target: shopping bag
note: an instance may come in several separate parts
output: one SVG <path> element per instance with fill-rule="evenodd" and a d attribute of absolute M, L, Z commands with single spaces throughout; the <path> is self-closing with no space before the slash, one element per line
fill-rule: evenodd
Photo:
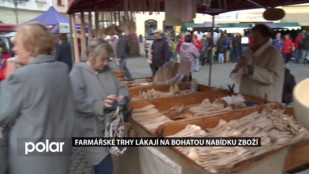
<path fill-rule="evenodd" d="M 122 138 L 127 137 L 125 130 L 125 124 L 123 114 L 123 106 L 117 106 L 116 110 L 106 114 L 105 120 L 105 124 L 104 137 L 109 138 Z M 117 156 L 123 154 L 126 150 L 127 148 L 125 147 L 111 146 L 108 148 L 111 153 L 112 154 Z"/>

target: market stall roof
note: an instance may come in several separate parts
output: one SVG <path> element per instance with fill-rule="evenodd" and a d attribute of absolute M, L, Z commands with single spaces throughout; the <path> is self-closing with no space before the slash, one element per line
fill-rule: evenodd
<path fill-rule="evenodd" d="M 35 18 L 28 21 L 26 22 L 35 22 L 33 21 L 39 22 L 45 25 L 49 28 L 51 32 L 56 33 L 68 33 L 70 32 L 69 27 L 70 23 L 69 19 L 61 14 L 52 6 L 48 9 L 48 10 L 39 16 Z M 77 28 L 77 31 L 80 31 L 80 23 L 76 24 Z M 86 24 L 86 31 L 88 26 Z"/>
<path fill-rule="evenodd" d="M 222 26 L 220 27 L 223 28 L 250 28 L 250 24 L 246 23 L 219 23 L 218 25 Z"/>
<path fill-rule="evenodd" d="M 192 28 L 192 26 L 197 25 L 202 23 L 185 23 L 181 28 L 181 33 L 187 32 L 188 28 Z"/>
<path fill-rule="evenodd" d="M 283 22 L 281 23 L 274 23 L 277 25 L 281 27 L 283 27 L 289 30 L 301 30 L 301 27 L 298 22 Z"/>
<path fill-rule="evenodd" d="M 221 28 L 221 26 L 216 24 L 212 24 L 211 22 L 206 22 L 202 24 L 198 24 L 191 27 L 193 30 L 194 31 L 207 32 L 211 30 L 213 28 Z"/>
<path fill-rule="evenodd" d="M 210 22 L 206 22 L 202 24 L 198 24 L 191 27 L 194 28 L 210 28 L 215 27 L 213 28 L 218 28 L 222 27 L 222 26 L 215 24 L 214 25 Z"/>
<path fill-rule="evenodd" d="M 202 13 L 214 15 L 221 13 L 232 11 L 247 9 L 251 9 L 264 7 L 265 8 L 270 7 L 291 5 L 295 4 L 308 3 L 308 0 L 206 0 L 208 1 L 201 0 L 197 0 L 197 13 Z M 69 7 L 67 13 L 71 14 L 72 13 L 86 11 L 93 11 L 96 9 L 99 11 L 124 11 L 124 0 L 90 0 L 92 1 L 86 0 L 69 0 Z M 150 11 L 152 2 L 159 3 L 156 7 L 154 11 L 164 11 L 164 0 L 130 0 L 129 11 Z M 203 3 L 208 2 L 210 3 Z"/>
<path fill-rule="evenodd" d="M 284 29 L 284 27 L 282 27 L 278 25 L 277 25 L 274 23 L 264 23 L 265 25 L 272 29 Z"/>

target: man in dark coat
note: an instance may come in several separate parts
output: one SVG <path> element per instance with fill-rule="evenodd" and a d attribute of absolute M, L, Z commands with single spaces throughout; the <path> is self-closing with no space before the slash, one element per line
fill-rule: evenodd
<path fill-rule="evenodd" d="M 309 50 L 309 32 L 307 32 L 305 36 L 304 35 L 304 39 L 303 37 L 300 42 L 303 49 L 302 58 L 301 63 L 305 64 L 306 62 L 307 56 L 308 58 Z"/>
<path fill-rule="evenodd" d="M 132 76 L 128 68 L 127 69 L 126 60 L 127 58 L 130 53 L 130 47 L 127 40 L 123 35 L 121 30 L 118 27 L 117 29 L 117 33 L 119 38 L 118 41 L 116 48 L 116 53 L 114 53 L 117 57 L 119 64 L 119 68 L 125 70 L 125 74 L 127 79 L 132 79 Z"/>
<path fill-rule="evenodd" d="M 63 62 L 67 64 L 69 68 L 70 71 L 72 67 L 72 62 L 71 47 L 67 40 L 67 35 L 65 34 L 60 34 L 59 37 L 59 45 L 56 50 L 56 54 L 55 57 L 57 61 L 59 61 Z"/>
<path fill-rule="evenodd" d="M 232 63 L 237 63 L 239 58 L 241 54 L 241 36 L 238 32 L 232 39 Z"/>
<path fill-rule="evenodd" d="M 169 50 L 169 46 L 167 41 L 163 38 L 163 34 L 162 30 L 157 30 L 153 33 L 155 33 L 155 39 L 153 42 L 151 47 L 152 61 L 153 71 L 154 69 L 153 76 L 154 76 L 157 71 L 158 71 L 159 67 L 163 66 L 167 61 L 168 63 Z"/>

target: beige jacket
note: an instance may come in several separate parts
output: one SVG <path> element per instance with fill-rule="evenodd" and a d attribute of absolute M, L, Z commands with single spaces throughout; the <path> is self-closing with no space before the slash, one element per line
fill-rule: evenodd
<path fill-rule="evenodd" d="M 240 59 L 234 70 L 231 72 L 236 72 L 243 67 L 246 67 L 246 65 L 253 65 L 254 69 L 252 76 L 245 73 L 241 76 L 240 86 L 240 93 L 243 94 L 253 96 L 264 99 L 266 98 L 267 101 L 277 102 L 281 102 L 283 86 L 284 76 L 284 66 L 283 59 L 281 55 L 276 48 L 271 45 L 271 41 L 269 41 L 253 53 L 251 49 L 248 49 L 245 53 Z"/>

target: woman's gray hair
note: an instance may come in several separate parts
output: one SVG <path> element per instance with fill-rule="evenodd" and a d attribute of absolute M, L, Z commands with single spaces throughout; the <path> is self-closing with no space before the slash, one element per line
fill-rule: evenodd
<path fill-rule="evenodd" d="M 44 25 L 38 22 L 31 22 L 29 23 L 20 25 L 17 29 L 17 33 L 20 33 L 21 40 L 23 44 L 27 51 L 31 51 L 31 55 L 35 57 L 36 57 L 41 54 L 45 54 L 50 55 L 54 49 L 54 39 L 55 37 L 53 33 L 49 31 L 49 29 Z"/>
<path fill-rule="evenodd" d="M 88 61 L 89 57 L 88 57 L 90 53 L 93 54 L 94 59 L 95 58 L 99 56 L 103 57 L 104 58 L 108 58 L 112 56 L 113 54 L 113 50 L 111 46 L 102 39 L 94 39 L 94 40 L 90 42 L 86 50 L 85 55 L 81 58 L 81 62 L 85 62 Z M 94 62 L 91 63 L 93 63 L 96 61 L 93 59 Z"/>

